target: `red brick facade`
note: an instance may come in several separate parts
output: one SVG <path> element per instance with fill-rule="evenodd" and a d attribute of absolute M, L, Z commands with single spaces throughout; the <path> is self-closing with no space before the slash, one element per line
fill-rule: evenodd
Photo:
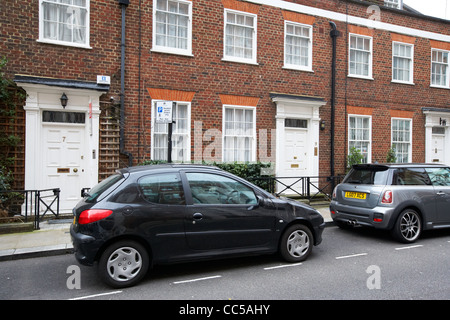
<path fill-rule="evenodd" d="M 320 118 L 325 124 L 325 129 L 320 131 L 319 148 L 319 175 L 330 175 L 330 156 L 335 158 L 336 174 L 344 172 L 348 150 L 348 114 L 371 115 L 372 122 L 371 161 L 384 162 L 391 143 L 391 117 L 411 118 L 413 127 L 412 162 L 425 162 L 425 118 L 423 108 L 449 108 L 450 89 L 430 87 L 431 48 L 450 50 L 450 42 L 409 34 L 403 34 L 376 27 L 361 26 L 336 20 L 337 30 L 341 33 L 337 40 L 335 143 L 335 155 L 330 155 L 331 72 L 332 44 L 329 21 L 333 21 L 333 17 L 346 15 L 371 21 L 376 11 L 368 11 L 369 6 L 380 1 L 299 0 L 289 1 L 192 0 L 192 56 L 152 51 L 153 27 L 153 1 L 131 1 L 126 10 L 125 103 L 125 150 L 133 154 L 134 164 L 151 157 L 151 117 L 152 99 L 170 100 L 174 92 L 186 93 L 191 104 L 191 159 L 194 160 L 194 121 L 202 121 L 203 132 L 212 128 L 222 130 L 223 104 L 240 104 L 239 97 L 244 97 L 256 102 L 257 136 L 260 128 L 269 130 L 275 128 L 276 106 L 269 93 L 321 98 L 327 102 L 320 110 Z M 90 0 L 90 49 L 51 44 L 39 42 L 39 0 L 15 0 L 0 2 L 0 19 L 2 27 L 0 54 L 9 58 L 8 75 L 12 77 L 18 74 L 95 82 L 97 75 L 111 75 L 111 89 L 102 99 L 108 102 L 110 97 L 118 98 L 120 93 L 120 63 L 121 7 L 116 0 Z M 251 13 L 257 16 L 257 65 L 224 61 L 224 8 Z M 312 72 L 284 68 L 284 20 L 312 25 Z M 450 22 L 382 8 L 378 13 L 382 23 L 442 35 L 449 37 Z M 349 33 L 372 37 L 372 79 L 348 77 Z M 392 83 L 392 54 L 393 40 L 414 45 L 413 84 Z M 302 12 L 301 7 L 289 7 L 294 4 L 320 9 L 316 15 Z M 203 149 L 212 142 L 203 140 Z M 232 99 L 224 103 L 223 96 Z M 274 152 L 268 145 L 269 155 Z M 282 8 L 278 7 L 279 2 L 286 6 Z"/>

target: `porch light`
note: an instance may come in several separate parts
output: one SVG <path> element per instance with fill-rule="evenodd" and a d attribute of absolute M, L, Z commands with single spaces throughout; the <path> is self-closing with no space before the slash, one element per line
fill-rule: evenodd
<path fill-rule="evenodd" d="M 67 106 L 68 98 L 64 92 L 60 98 L 61 104 L 61 105 L 64 109 Z"/>
<path fill-rule="evenodd" d="M 320 129 L 321 131 L 325 130 L 325 122 L 326 121 L 322 120 L 320 122 Z"/>

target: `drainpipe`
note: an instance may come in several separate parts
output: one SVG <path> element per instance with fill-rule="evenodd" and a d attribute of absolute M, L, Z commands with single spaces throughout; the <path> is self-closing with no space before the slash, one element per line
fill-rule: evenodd
<path fill-rule="evenodd" d="M 332 29 L 330 32 L 330 35 L 332 39 L 332 65 L 331 94 L 331 135 L 331 146 L 330 161 L 330 165 L 331 177 L 335 177 L 335 168 L 334 158 L 335 150 L 334 152 L 335 143 L 334 145 L 335 127 L 335 106 L 336 68 L 336 40 L 339 35 L 339 31 L 338 31 L 334 22 L 330 21 L 329 23 Z M 332 178 L 332 186 L 334 189 L 334 178 Z"/>
<path fill-rule="evenodd" d="M 119 125 L 120 131 L 119 152 L 124 155 L 128 157 L 128 165 L 131 166 L 133 165 L 133 155 L 129 152 L 125 151 L 124 146 L 124 134 L 125 116 L 124 109 L 125 75 L 125 26 L 126 9 L 129 4 L 129 0 L 118 0 L 119 4 L 121 7 L 121 14 L 122 12 L 121 20 L 122 24 L 121 29 L 121 79 L 120 102 L 120 116 Z"/>

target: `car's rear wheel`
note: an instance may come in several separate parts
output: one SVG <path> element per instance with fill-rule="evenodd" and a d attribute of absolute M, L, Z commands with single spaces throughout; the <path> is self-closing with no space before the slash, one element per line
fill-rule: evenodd
<path fill-rule="evenodd" d="M 310 230 L 307 226 L 298 224 L 300 225 L 294 225 L 288 228 L 284 233 L 281 239 L 280 248 L 280 253 L 283 258 L 284 259 L 289 262 L 300 262 L 306 260 L 310 254 L 312 250 L 313 244 L 313 238 L 312 234 Z"/>
<path fill-rule="evenodd" d="M 132 286 L 136 284 L 146 275 L 149 265 L 149 256 L 146 248 L 137 242 L 124 240 L 112 244 L 104 251 L 99 260 L 98 267 L 98 272 L 101 279 L 109 285 L 115 288 L 122 288 Z"/>
<path fill-rule="evenodd" d="M 401 242 L 406 243 L 411 243 L 415 241 L 420 237 L 422 229 L 422 225 L 420 216 L 415 210 L 411 209 L 406 209 L 401 212 L 392 230 L 392 234 L 394 238 Z"/>

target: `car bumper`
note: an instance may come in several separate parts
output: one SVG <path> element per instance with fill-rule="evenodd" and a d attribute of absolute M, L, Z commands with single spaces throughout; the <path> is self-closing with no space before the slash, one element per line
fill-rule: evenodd
<path fill-rule="evenodd" d="M 94 264 L 97 253 L 101 246 L 101 245 L 94 237 L 80 233 L 76 232 L 73 225 L 71 225 L 70 230 L 71 239 L 73 244 L 74 249 L 75 257 L 80 264 L 90 266 Z"/>
<path fill-rule="evenodd" d="M 373 227 L 379 229 L 390 229 L 391 225 L 390 222 L 394 212 L 394 208 L 390 207 L 383 207 L 379 206 L 372 208 L 364 208 L 345 205 L 340 204 L 333 200 L 330 205 L 331 218 L 332 218 L 334 222 L 348 223 L 350 225 L 360 225 Z"/>
<path fill-rule="evenodd" d="M 322 241 L 322 235 L 324 228 L 325 230 L 326 223 L 324 222 L 319 225 L 315 227 L 314 228 L 314 244 L 315 246 L 319 245 Z"/>

